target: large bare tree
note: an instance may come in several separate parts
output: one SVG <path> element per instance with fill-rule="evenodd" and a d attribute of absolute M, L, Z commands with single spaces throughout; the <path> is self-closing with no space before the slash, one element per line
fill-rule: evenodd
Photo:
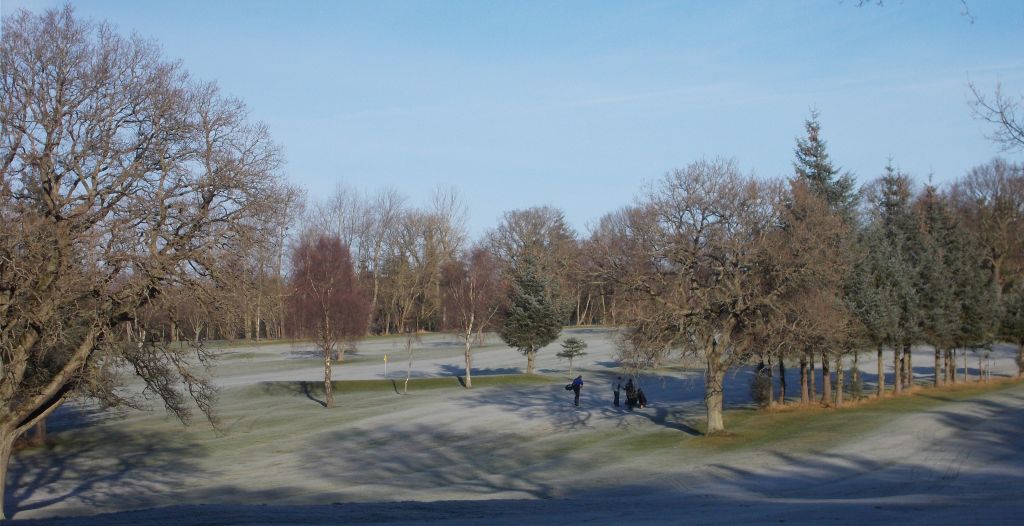
<path fill-rule="evenodd" d="M 777 234 L 780 186 L 741 175 L 732 160 L 700 160 L 681 170 L 675 170 L 653 185 L 634 209 L 625 212 L 618 238 L 610 245 L 604 263 L 619 282 L 633 306 L 625 315 L 632 330 L 627 336 L 636 348 L 675 349 L 700 357 L 705 363 L 705 396 L 708 434 L 725 430 L 722 415 L 725 372 L 747 361 L 751 354 L 752 327 L 766 309 L 773 308 L 788 280 L 774 274 L 773 260 L 781 239 Z"/>
<path fill-rule="evenodd" d="M 248 123 L 244 103 L 221 95 L 215 85 L 192 80 L 177 63 L 163 59 L 156 45 L 137 37 L 123 38 L 107 25 L 83 21 L 68 7 L 36 15 L 22 10 L 4 18 L 0 50 L 0 231 L 5 232 L 0 241 L 0 480 L 4 480 L 13 441 L 76 392 L 94 395 L 109 403 L 135 403 L 119 393 L 102 372 L 125 368 L 138 374 L 149 386 L 142 395 L 159 397 L 170 412 L 187 421 L 191 397 L 209 415 L 214 391 L 195 366 L 208 358 L 202 347 L 170 346 L 159 341 L 157 331 L 146 331 L 147 311 L 160 310 L 164 291 L 193 289 L 198 302 L 217 292 L 219 254 L 232 251 L 252 240 L 263 238 L 261 217 L 270 212 L 279 188 L 279 154 L 264 125 Z M 131 332 L 131 342 L 119 335 Z"/>

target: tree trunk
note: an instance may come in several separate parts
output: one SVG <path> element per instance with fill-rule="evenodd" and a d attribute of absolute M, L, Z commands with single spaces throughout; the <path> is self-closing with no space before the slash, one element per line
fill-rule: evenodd
<path fill-rule="evenodd" d="M 979 373 L 978 376 L 978 383 L 982 383 L 984 378 L 984 372 L 983 374 L 984 369 L 983 364 L 983 358 L 980 352 L 978 354 Z"/>
<path fill-rule="evenodd" d="M 807 405 L 810 399 L 809 396 L 808 373 L 808 367 L 806 355 L 803 355 L 800 360 L 800 373 L 801 395 L 801 403 Z"/>
<path fill-rule="evenodd" d="M 963 355 L 963 383 L 968 383 L 968 358 L 966 350 L 962 353 Z"/>
<path fill-rule="evenodd" d="M 841 354 L 836 360 L 836 407 L 842 407 L 844 399 L 844 393 L 845 375 L 843 367 L 843 359 Z"/>
<path fill-rule="evenodd" d="M 768 400 L 767 407 L 771 407 L 774 402 L 774 396 L 772 380 L 772 366 L 771 357 L 770 354 L 768 358 L 766 374 L 769 381 L 768 384 Z"/>
<path fill-rule="evenodd" d="M 376 315 L 379 298 L 380 280 L 379 276 L 380 270 L 376 265 L 378 257 L 375 252 L 373 275 L 373 287 L 367 323 L 368 330 L 373 331 L 373 322 Z M 385 318 L 385 323 L 381 332 L 387 334 L 390 321 L 390 312 Z"/>
<path fill-rule="evenodd" d="M 261 316 L 261 304 L 258 302 L 262 299 L 258 299 L 256 307 L 255 318 L 255 341 L 260 343 L 261 333 L 261 327 L 262 323 Z"/>
<path fill-rule="evenodd" d="M 6 492 L 6 477 L 8 473 L 8 469 L 14 441 L 17 439 L 17 434 L 5 428 L 0 431 L 0 520 L 6 520 L 7 516 L 4 504 Z"/>
<path fill-rule="evenodd" d="M 534 370 L 536 350 L 529 350 L 527 353 L 527 374 L 530 375 L 534 374 Z"/>
<path fill-rule="evenodd" d="M 904 384 L 909 391 L 914 388 L 914 381 L 912 361 L 912 349 L 910 345 L 905 345 L 903 356 L 904 354 L 905 375 Z"/>
<path fill-rule="evenodd" d="M 471 343 L 472 345 L 472 334 L 471 330 L 467 330 L 465 337 L 465 347 L 464 351 L 465 359 L 465 388 L 472 388 L 471 372 L 472 364 Z"/>
<path fill-rule="evenodd" d="M 169 322 L 170 330 L 170 342 L 178 342 L 178 329 L 177 324 L 174 317 L 172 316 Z"/>
<path fill-rule="evenodd" d="M 946 351 L 946 375 L 948 383 L 952 384 L 956 384 L 955 363 L 955 349 L 951 349 Z"/>
<path fill-rule="evenodd" d="M 765 376 L 765 372 L 766 366 L 763 355 L 761 355 L 758 363 L 755 367 L 754 384 L 756 386 L 759 379 Z M 768 399 L 766 405 L 763 407 L 771 407 L 771 399 L 773 387 L 770 383 L 767 391 Z M 754 401 L 757 402 L 756 398 Z"/>
<path fill-rule="evenodd" d="M 893 350 L 894 380 L 894 394 L 900 394 L 902 391 L 902 370 L 901 366 L 902 364 L 900 347 L 894 345 Z"/>
<path fill-rule="evenodd" d="M 780 405 L 785 405 L 786 393 L 786 383 L 784 357 L 780 355 L 779 358 L 779 394 L 778 398 Z"/>
<path fill-rule="evenodd" d="M 831 375 L 829 367 L 829 359 L 826 352 L 822 351 L 822 376 L 823 380 L 822 385 L 822 392 L 821 403 L 825 406 L 830 406 L 832 398 Z"/>
<path fill-rule="evenodd" d="M 934 351 L 934 386 L 936 387 L 940 386 L 942 382 L 940 373 L 941 367 L 941 356 L 942 352 L 937 346 Z"/>
<path fill-rule="evenodd" d="M 816 386 L 815 361 L 813 351 L 808 351 L 808 366 L 809 394 L 809 401 L 817 397 Z"/>
<path fill-rule="evenodd" d="M 712 353 L 708 358 L 706 377 L 705 382 L 705 400 L 707 412 L 707 434 L 711 435 L 725 430 L 723 415 L 723 398 L 724 370 L 718 360 L 717 353 Z"/>
<path fill-rule="evenodd" d="M 414 333 L 408 332 L 406 339 L 406 344 L 408 356 L 407 373 L 403 386 L 403 394 L 408 394 L 408 386 L 411 376 L 411 371 L 413 364 L 414 357 L 413 336 Z"/>
<path fill-rule="evenodd" d="M 325 407 L 330 408 L 334 406 L 332 378 L 332 367 L 331 352 L 329 348 L 325 348 L 324 351 L 324 366 L 325 378 L 324 382 L 325 394 Z"/>
<path fill-rule="evenodd" d="M 859 387 L 858 392 L 863 395 L 863 386 L 861 373 L 859 367 L 859 350 L 855 350 L 853 357 L 853 369 L 851 377 L 853 382 L 855 382 Z M 857 398 L 859 399 L 859 395 Z"/>
<path fill-rule="evenodd" d="M 877 397 L 881 398 L 884 394 L 885 388 L 884 363 L 883 354 L 883 350 L 880 345 L 877 349 Z"/>
<path fill-rule="evenodd" d="M 1022 338 L 1018 344 L 1017 362 L 1018 370 L 1017 377 L 1024 375 L 1024 338 Z"/>

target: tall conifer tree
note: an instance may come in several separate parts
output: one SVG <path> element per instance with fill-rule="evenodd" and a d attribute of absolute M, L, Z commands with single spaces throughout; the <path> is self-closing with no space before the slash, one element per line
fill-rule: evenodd
<path fill-rule="evenodd" d="M 950 212 L 947 200 L 933 185 L 928 185 L 918 199 L 915 207 L 918 220 L 921 254 L 918 270 L 918 291 L 921 309 L 921 330 L 923 339 L 933 347 L 935 355 L 934 370 L 934 382 L 936 386 L 942 382 L 942 360 L 943 352 L 950 349 L 954 343 L 959 319 L 959 304 L 956 287 L 956 275 L 962 255 L 958 248 L 959 227 Z"/>
<path fill-rule="evenodd" d="M 905 384 L 909 386 L 912 377 L 909 373 L 911 366 L 909 353 L 912 345 L 918 341 L 922 322 L 921 301 L 917 290 L 921 253 L 920 238 L 910 204 L 912 180 L 897 169 L 889 162 L 882 177 L 878 180 L 875 207 L 875 218 L 881 231 L 882 240 L 891 256 L 878 270 L 883 273 L 879 278 L 891 289 L 892 297 L 899 315 L 898 321 L 890 338 L 894 353 L 894 391 L 899 392 Z"/>
<path fill-rule="evenodd" d="M 807 181 L 813 191 L 827 202 L 832 209 L 840 213 L 848 219 L 852 218 L 857 199 L 854 177 L 848 172 L 843 173 L 831 163 L 827 149 L 827 143 L 821 137 L 821 127 L 818 110 L 812 110 L 810 116 L 805 122 L 806 137 L 798 138 L 795 150 L 796 159 L 794 163 L 794 169 L 797 177 Z"/>
<path fill-rule="evenodd" d="M 510 346 L 516 348 L 527 357 L 527 374 L 533 374 L 536 352 L 558 338 L 561 328 L 562 313 L 555 306 L 548 291 L 549 286 L 546 280 L 539 276 L 535 264 L 531 261 L 527 261 L 514 281 L 509 300 L 510 305 L 507 315 L 499 333 L 500 337 Z"/>

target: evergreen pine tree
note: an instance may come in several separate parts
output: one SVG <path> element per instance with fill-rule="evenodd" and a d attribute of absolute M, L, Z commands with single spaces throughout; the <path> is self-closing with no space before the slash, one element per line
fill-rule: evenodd
<path fill-rule="evenodd" d="M 882 177 L 878 180 L 874 206 L 874 217 L 880 236 L 874 249 L 885 255 L 874 268 L 880 285 L 887 293 L 897 316 L 896 322 L 886 340 L 893 346 L 894 354 L 895 391 L 899 392 L 904 384 L 909 386 L 911 379 L 909 357 L 907 353 L 920 338 L 922 321 L 921 302 L 918 292 L 920 266 L 922 250 L 916 222 L 910 205 L 911 179 L 893 167 L 890 160 Z"/>
<path fill-rule="evenodd" d="M 900 309 L 893 277 L 893 263 L 897 258 L 897 254 L 887 241 L 880 225 L 877 221 L 864 226 L 859 235 L 857 246 L 858 250 L 845 285 L 844 297 L 850 309 L 863 329 L 862 333 L 864 342 L 877 350 L 878 360 L 876 391 L 878 396 L 882 396 L 885 390 L 884 363 L 882 359 L 882 347 L 895 347 L 900 317 Z"/>
<path fill-rule="evenodd" d="M 575 337 L 571 337 L 564 340 L 561 345 L 563 350 L 559 352 L 556 356 L 569 360 L 569 376 L 572 377 L 573 367 L 573 360 L 576 358 L 588 354 L 583 350 L 587 348 L 587 343 Z"/>
<path fill-rule="evenodd" d="M 825 203 L 832 214 L 842 219 L 845 232 L 841 235 L 843 244 L 853 242 L 857 197 L 854 178 L 848 173 L 843 173 L 831 163 L 827 149 L 827 145 L 821 136 L 821 126 L 818 112 L 812 109 L 810 117 L 805 122 L 806 137 L 796 139 L 794 170 L 797 180 L 806 184 L 810 191 Z M 819 346 L 822 354 L 823 402 L 830 405 L 831 380 L 828 366 L 833 356 L 837 361 L 837 373 L 842 375 L 843 350 L 848 351 L 855 342 L 850 332 L 836 330 L 840 334 L 846 334 L 841 340 L 834 340 L 839 349 L 829 349 L 825 346 Z M 840 250 L 836 255 L 836 262 L 843 261 L 832 268 L 842 269 L 834 288 L 829 290 L 818 287 L 818 292 L 834 296 L 836 302 L 845 305 L 847 309 L 842 316 L 847 317 L 852 312 L 849 308 L 854 300 L 846 296 L 850 290 L 848 270 L 854 265 L 852 255 Z M 813 358 L 811 358 L 810 388 L 813 397 L 814 383 Z M 840 386 L 844 378 L 837 378 Z"/>
<path fill-rule="evenodd" d="M 806 137 L 797 139 L 795 151 L 796 159 L 794 166 L 796 176 L 807 181 L 813 191 L 828 203 L 831 208 L 848 219 L 852 219 L 857 200 L 854 177 L 848 172 L 841 174 L 838 168 L 833 166 L 827 152 L 827 143 L 821 138 L 819 116 L 817 110 L 812 110 L 810 117 L 805 123 Z"/>
<path fill-rule="evenodd" d="M 541 348 L 556 340 L 560 334 L 562 315 L 552 302 L 547 282 L 538 276 L 535 266 L 528 261 L 515 278 L 509 300 L 510 305 L 504 322 L 498 335 L 509 345 L 527 356 L 527 374 L 533 374 L 536 352 Z"/>
<path fill-rule="evenodd" d="M 1008 291 L 1003 294 L 1003 313 L 1000 336 L 1005 339 L 1018 345 L 1017 364 L 1019 377 L 1024 371 L 1024 280 L 1018 280 Z"/>
<path fill-rule="evenodd" d="M 950 349 L 954 343 L 960 308 L 955 284 L 958 277 L 953 274 L 957 270 L 959 254 L 957 247 L 958 226 L 950 213 L 946 198 L 938 193 L 934 186 L 928 184 L 918 200 L 916 208 L 918 218 L 921 255 L 918 267 L 918 292 L 921 309 L 921 329 L 923 339 L 935 348 L 934 384 L 938 385 L 942 379 L 941 352 Z"/>
<path fill-rule="evenodd" d="M 951 238 L 951 274 L 955 277 L 953 284 L 958 302 L 958 313 L 954 341 L 957 347 L 968 349 L 988 346 L 995 340 L 1003 316 L 1003 303 L 995 300 L 998 296 L 996 289 L 997 285 L 992 278 L 992 271 L 985 257 L 984 249 L 978 240 L 974 238 L 965 230 L 961 229 Z"/>

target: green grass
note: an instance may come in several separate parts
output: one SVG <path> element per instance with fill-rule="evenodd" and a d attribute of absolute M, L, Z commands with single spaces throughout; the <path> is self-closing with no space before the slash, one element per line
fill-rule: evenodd
<path fill-rule="evenodd" d="M 878 429 L 904 415 L 926 411 L 947 403 L 963 401 L 985 394 L 1011 389 L 1021 385 L 1016 382 L 999 382 L 999 383 L 937 389 L 923 389 L 909 395 L 866 401 L 839 409 L 813 407 L 788 409 L 777 411 L 761 411 L 750 409 L 731 410 L 724 413 L 726 433 L 705 437 L 700 440 L 692 442 L 695 446 L 727 451 L 773 446 L 796 449 L 811 452 L 835 445 L 851 437 Z M 701 423 L 700 429 L 706 429 L 706 425 Z"/>
<path fill-rule="evenodd" d="M 333 381 L 332 386 L 335 393 L 343 394 L 367 393 L 389 391 L 402 391 L 405 383 L 404 375 L 386 379 Z M 543 375 L 533 375 L 518 374 L 514 375 L 482 375 L 473 377 L 473 388 L 543 385 L 548 385 L 562 381 L 559 377 Z M 315 396 L 323 396 L 323 381 L 281 381 L 279 382 L 263 382 L 254 388 L 266 394 L 279 395 L 309 394 Z M 446 377 L 410 378 L 408 385 L 409 391 L 444 389 L 463 389 L 460 376 L 444 376 Z"/>
<path fill-rule="evenodd" d="M 641 449 L 666 449 L 678 447 L 683 443 L 692 441 L 694 437 L 676 430 L 668 429 L 659 429 L 630 437 L 630 442 L 631 446 Z"/>

